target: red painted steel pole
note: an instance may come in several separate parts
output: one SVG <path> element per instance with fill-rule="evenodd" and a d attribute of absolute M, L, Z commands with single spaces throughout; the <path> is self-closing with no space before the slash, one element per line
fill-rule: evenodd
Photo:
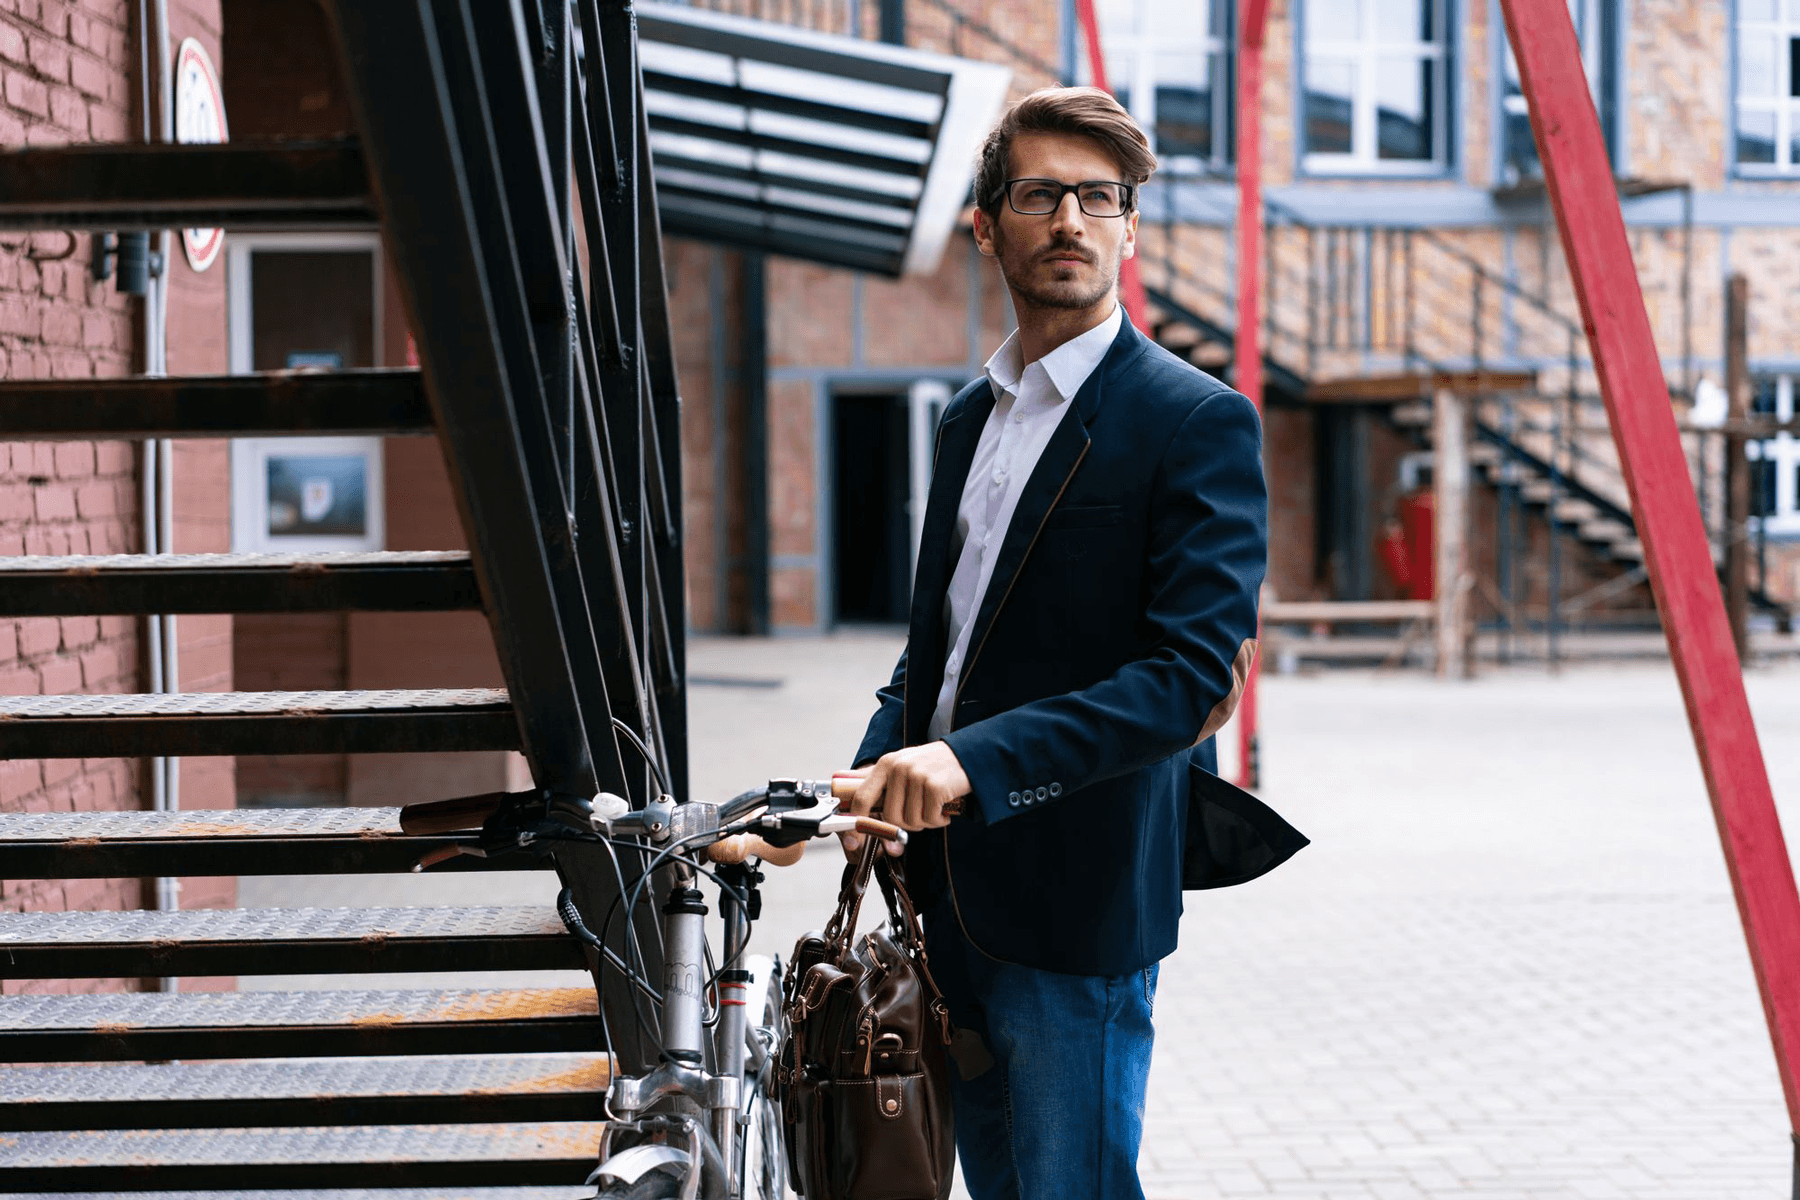
<path fill-rule="evenodd" d="M 1236 151 L 1238 194 L 1237 243 L 1237 327 L 1235 345 L 1235 382 L 1238 390 L 1261 411 L 1263 401 L 1260 294 L 1263 251 L 1263 216 L 1260 166 L 1261 144 L 1261 97 L 1264 38 L 1268 0 L 1247 0 L 1242 6 L 1238 33 L 1237 128 Z M 1251 662 L 1237 716 L 1239 744 L 1238 786 L 1253 790 L 1259 786 L 1258 699 L 1260 655 Z"/>
<path fill-rule="evenodd" d="M 1100 32 L 1093 0 L 1076 0 L 1076 12 L 1083 31 L 1093 86 L 1110 93 L 1104 61 Z M 1125 259 L 1121 265 L 1119 284 L 1121 300 L 1133 324 L 1141 331 L 1149 331 L 1147 301 L 1136 259 Z"/>
<path fill-rule="evenodd" d="M 1679 679 L 1772 1036 L 1792 1129 L 1800 1133 L 1800 901 L 1748 702 L 1711 555 L 1632 259 L 1598 119 L 1589 92 L 1566 0 L 1501 0 L 1548 186 L 1646 556 L 1652 586 Z"/>

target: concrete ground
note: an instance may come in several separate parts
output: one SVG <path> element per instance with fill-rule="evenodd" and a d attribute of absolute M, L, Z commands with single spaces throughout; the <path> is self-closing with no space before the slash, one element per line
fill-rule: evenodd
<path fill-rule="evenodd" d="M 1142 1175 L 1151 1198 L 1266 1197 L 1284 1200 L 1414 1200 L 1472 1196 L 1524 1200 L 1769 1200 L 1791 1194 L 1792 1153 L 1770 1045 L 1675 680 L 1667 664 L 1585 665 L 1552 678 L 1537 667 L 1488 672 L 1472 683 L 1443 683 L 1415 674 L 1350 672 L 1265 678 L 1262 795 L 1315 842 L 1269 878 L 1234 890 L 1190 895 L 1181 948 L 1164 966 Z M 888 634 L 797 640 L 699 640 L 691 651 L 695 793 L 717 800 L 771 776 L 821 774 L 846 763 L 900 644 Z M 536 903 L 555 891 L 541 875 L 471 877 L 244 880 L 244 904 Z M 1748 685 L 1774 787 L 1793 835 L 1800 838 L 1800 665 L 1754 670 Z M 757 945 L 784 954 L 797 934 L 827 917 L 842 860 L 823 845 L 769 882 Z M 294 986 L 308 981 L 270 979 L 245 986 Z"/>

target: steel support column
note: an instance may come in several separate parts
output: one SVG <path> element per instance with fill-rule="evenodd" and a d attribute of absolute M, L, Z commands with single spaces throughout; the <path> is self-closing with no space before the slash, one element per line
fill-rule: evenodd
<path fill-rule="evenodd" d="M 1762 998 L 1793 1130 L 1800 1131 L 1800 900 L 1731 636 L 1704 525 L 1697 505 L 1620 210 L 1605 144 L 1583 70 L 1580 49 L 1565 0 L 1501 0 L 1547 184 L 1631 499 L 1651 584 L 1677 672 Z"/>

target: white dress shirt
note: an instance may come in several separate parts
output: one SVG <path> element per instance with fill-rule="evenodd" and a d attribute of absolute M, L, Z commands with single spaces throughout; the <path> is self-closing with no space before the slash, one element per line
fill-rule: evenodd
<path fill-rule="evenodd" d="M 1020 494 L 1057 427 L 1069 411 L 1069 402 L 1103 359 L 1115 339 L 1124 316 L 1118 307 L 1096 327 L 1074 338 L 1022 369 L 1016 330 L 984 365 L 996 402 L 982 430 L 961 497 L 951 548 L 957 559 L 944 604 L 949 651 L 927 738 L 941 739 L 950 731 L 955 698 L 969 651 L 972 628 L 991 579 L 993 565 L 1009 529 Z"/>

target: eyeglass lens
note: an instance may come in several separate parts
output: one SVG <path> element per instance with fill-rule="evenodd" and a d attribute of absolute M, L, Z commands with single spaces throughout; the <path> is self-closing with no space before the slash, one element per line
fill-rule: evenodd
<path fill-rule="evenodd" d="M 1123 214 L 1128 190 L 1121 184 L 1109 181 L 1086 181 L 1072 185 L 1049 179 L 1026 178 L 1011 181 L 1009 185 L 1009 203 L 1014 210 L 1022 215 L 1044 215 L 1056 210 L 1066 193 L 1075 192 L 1081 209 L 1086 215 L 1097 217 L 1115 217 Z"/>

